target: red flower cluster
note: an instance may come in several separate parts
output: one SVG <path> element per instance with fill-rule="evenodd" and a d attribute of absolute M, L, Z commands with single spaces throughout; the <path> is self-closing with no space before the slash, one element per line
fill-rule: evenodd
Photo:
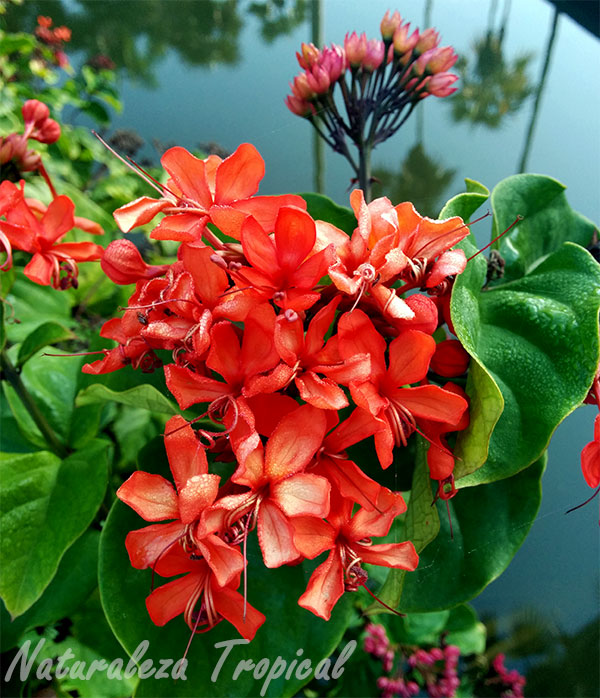
<path fill-rule="evenodd" d="M 35 30 L 35 34 L 40 41 L 52 49 L 55 63 L 63 69 L 69 65 L 68 59 L 62 48 L 63 43 L 69 42 L 71 38 L 71 30 L 65 26 L 61 26 L 52 28 L 53 21 L 50 17 L 44 16 L 37 16 L 38 25 Z"/>
<path fill-rule="evenodd" d="M 469 232 L 460 217 L 440 222 L 421 217 L 410 204 L 393 205 L 383 197 L 367 205 L 360 190 L 351 194 L 358 225 L 351 237 L 327 222 L 312 220 L 301 197 L 255 197 L 265 166 L 257 151 L 246 143 L 224 161 L 214 155 L 201 161 L 180 147 L 168 150 L 161 160 L 170 177 L 156 200 L 145 196 L 114 212 L 124 232 L 164 214 L 150 237 L 180 241 L 177 261 L 170 266 L 146 264 L 130 241 L 111 242 L 101 264 L 114 283 L 137 283 L 123 317 L 106 322 L 101 333 L 119 344 L 83 370 L 103 374 L 129 364 L 149 371 L 161 365 L 157 350 L 171 351 L 172 361 L 164 367 L 167 386 L 183 410 L 199 403 L 216 427 L 195 429 L 180 416 L 168 421 L 164 438 L 176 488 L 160 476 L 136 471 L 117 494 L 147 521 L 160 522 L 129 534 L 126 544 L 132 564 L 168 576 L 187 573 L 152 592 L 146 603 L 154 623 L 163 624 L 182 612 L 192 630 L 208 629 L 225 617 L 244 637 L 252 638 L 264 619 L 237 591 L 246 562 L 240 548 L 255 528 L 266 567 L 272 568 L 329 553 L 311 577 L 299 604 L 326 620 L 341 595 L 366 584 L 365 563 L 413 570 L 419 561 L 412 542 L 373 544 L 371 538 L 386 536 L 395 517 L 406 510 L 402 497 L 375 482 L 347 453 L 348 447 L 374 435 L 377 458 L 384 469 L 392 463 L 394 448 L 404 446 L 415 431 L 430 441 L 429 464 L 433 478 L 452 483 L 453 458 L 445 438 L 468 422 L 466 395 L 453 383 L 441 387 L 430 369 L 437 346 L 432 334 L 444 320 L 451 281 L 466 266 L 463 252 L 448 250 Z M 235 461 L 235 472 L 225 483 L 209 469 L 208 454 L 220 461 Z"/>
<path fill-rule="evenodd" d="M 97 223 L 74 215 L 74 205 L 68 196 L 57 196 L 47 207 L 37 200 L 25 198 L 24 192 L 25 182 L 21 181 L 19 187 L 9 181 L 3 181 L 0 185 L 0 243 L 4 248 L 7 258 L 0 269 L 7 270 L 12 266 L 12 247 L 34 255 L 24 269 L 24 274 L 33 282 L 63 290 L 77 286 L 78 267 L 76 263 L 100 259 L 104 251 L 99 245 L 88 242 L 59 242 L 74 227 L 93 234 L 103 234 L 103 230 Z"/>

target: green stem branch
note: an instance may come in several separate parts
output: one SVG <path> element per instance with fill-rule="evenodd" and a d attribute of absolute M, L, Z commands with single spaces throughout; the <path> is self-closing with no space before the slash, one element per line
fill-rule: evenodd
<path fill-rule="evenodd" d="M 6 350 L 2 350 L 0 358 L 0 366 L 2 370 L 2 377 L 9 382 L 34 421 L 51 450 L 63 459 L 68 455 L 68 450 L 60 441 L 26 388 L 19 373 L 15 368 L 9 358 Z"/>

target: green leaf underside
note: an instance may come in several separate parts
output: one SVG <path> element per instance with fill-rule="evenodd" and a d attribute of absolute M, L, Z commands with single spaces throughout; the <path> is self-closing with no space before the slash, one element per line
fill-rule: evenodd
<path fill-rule="evenodd" d="M 498 480 L 518 472 L 540 457 L 558 424 L 584 399 L 594 377 L 598 360 L 598 310 L 600 306 L 600 268 L 588 252 L 573 243 L 566 243 L 560 249 L 521 279 L 479 293 L 486 271 L 479 264 L 458 277 L 452 297 L 452 316 L 457 335 L 467 350 L 489 374 L 504 396 L 504 409 L 497 422 L 490 440 L 487 461 L 480 469 L 476 459 L 466 457 L 473 446 L 465 437 L 459 438 L 459 455 L 465 459 L 457 462 L 455 474 L 463 487 Z M 486 433 L 485 424 L 491 425 L 500 404 L 488 380 L 482 379 L 481 399 L 476 402 L 480 433 Z M 471 248 L 469 241 L 462 241 L 468 256 Z"/>
<path fill-rule="evenodd" d="M 449 503 L 454 539 L 450 538 L 450 528 L 445 502 L 437 501 L 437 506 L 441 529 L 436 539 L 422 552 L 418 569 L 406 577 L 399 609 L 408 613 L 437 611 L 454 607 L 476 596 L 504 571 L 523 542 L 536 516 L 541 500 L 541 479 L 546 463 L 546 454 L 534 464 L 512 477 L 478 487 L 461 489 Z"/>
<path fill-rule="evenodd" d="M 96 441 L 62 461 L 53 454 L 44 451 L 22 455 L 2 454 L 0 462 L 0 472 L 3 485 L 0 514 L 0 524 L 2 528 L 1 548 L 3 563 L 0 573 L 0 593 L 10 614 L 14 617 L 26 612 L 40 597 L 53 578 L 64 553 L 90 524 L 103 499 L 107 482 L 107 443 Z"/>
<path fill-rule="evenodd" d="M 101 384 L 94 384 L 82 390 L 77 396 L 76 403 L 78 407 L 86 405 L 111 401 L 130 406 L 170 415 L 179 414 L 179 411 L 174 403 L 151 385 L 141 385 L 122 391 L 115 391 Z"/>
<path fill-rule="evenodd" d="M 232 681 L 233 671 L 241 660 L 258 661 L 266 657 L 272 664 L 280 655 L 288 664 L 298 658 L 297 651 L 303 648 L 302 658 L 310 659 L 314 670 L 318 662 L 329 656 L 338 645 L 348 624 L 351 611 L 351 595 L 347 594 L 338 602 L 330 621 L 326 622 L 297 605 L 297 600 L 304 591 L 314 564 L 265 569 L 253 535 L 248 543 L 248 601 L 268 617 L 250 644 L 234 645 L 216 681 L 212 683 L 210 678 L 223 652 L 223 648 L 215 648 L 215 643 L 241 638 L 234 627 L 224 620 L 209 632 L 193 637 L 188 657 L 187 681 L 149 678 L 140 682 L 136 697 L 164 695 L 190 696 L 207 695 L 216 696 L 259 695 L 265 679 L 255 680 L 251 672 L 243 671 L 236 681 Z M 102 532 L 99 575 L 102 603 L 113 632 L 129 653 L 133 652 L 142 640 L 149 640 L 149 648 L 144 658 L 177 660 L 182 657 L 191 632 L 180 615 L 161 628 L 153 625 L 143 601 L 150 592 L 151 571 L 131 568 L 124 543 L 127 532 L 140 528 L 144 522 L 128 507 L 116 500 Z M 284 675 L 271 682 L 265 696 L 292 696 L 310 679 L 300 680 L 293 676 L 287 681 Z M 155 584 L 163 584 L 163 578 L 156 578 Z"/>
<path fill-rule="evenodd" d="M 494 237 L 506 230 L 514 221 L 518 213 L 525 218 L 494 245 L 500 252 L 505 262 L 503 283 L 522 277 L 547 256 L 560 248 L 564 242 L 573 242 L 583 246 L 588 245 L 596 228 L 594 224 L 569 206 L 564 192 L 565 186 L 553 178 L 532 174 L 519 174 L 505 179 L 495 187 L 491 199 L 494 216 Z"/>
<path fill-rule="evenodd" d="M 436 538 L 440 529 L 440 524 L 437 509 L 431 506 L 433 499 L 430 476 L 426 460 L 428 445 L 420 436 L 418 439 L 416 467 L 414 472 L 411 493 L 404 520 L 404 526 L 400 533 L 398 542 L 410 540 L 419 554 Z M 385 603 L 393 608 L 398 608 L 402 595 L 402 591 L 405 579 L 415 573 L 399 569 L 391 569 L 383 586 L 377 595 Z M 380 604 L 374 603 L 368 609 L 369 614 L 386 613 Z"/>

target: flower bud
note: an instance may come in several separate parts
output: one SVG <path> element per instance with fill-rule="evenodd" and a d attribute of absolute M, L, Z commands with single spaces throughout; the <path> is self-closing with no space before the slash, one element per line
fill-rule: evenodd
<path fill-rule="evenodd" d="M 352 68 L 358 68 L 361 64 L 367 52 L 367 41 L 366 34 L 362 33 L 359 37 L 354 31 L 352 34 L 347 34 L 344 41 L 344 48 L 349 63 Z"/>
<path fill-rule="evenodd" d="M 339 79 L 346 68 L 346 56 L 343 48 L 337 45 L 332 44 L 331 48 L 325 47 L 322 52 L 321 56 L 320 65 L 328 72 L 330 83 L 333 84 Z"/>
<path fill-rule="evenodd" d="M 308 102 L 297 97 L 293 95 L 288 95 L 285 99 L 285 103 L 289 110 L 294 114 L 300 116 L 305 117 L 314 112 L 312 105 Z"/>
<path fill-rule="evenodd" d="M 362 62 L 363 69 L 372 72 L 376 70 L 380 66 L 383 61 L 385 53 L 385 46 L 382 40 L 373 39 L 367 42 L 367 50 Z"/>
<path fill-rule="evenodd" d="M 61 132 L 60 125 L 55 120 L 48 118 L 42 123 L 41 127 L 37 128 L 31 133 L 29 137 L 42 143 L 51 144 L 55 142 L 60 138 Z"/>
<path fill-rule="evenodd" d="M 426 67 L 429 72 L 435 74 L 448 71 L 456 62 L 458 58 L 457 54 L 455 54 L 453 47 L 449 46 L 439 48 L 431 49 L 426 53 L 430 53 L 430 57 L 427 63 Z"/>
<path fill-rule="evenodd" d="M 115 283 L 119 285 L 126 285 L 134 283 L 142 279 L 150 279 L 165 274 L 170 265 L 158 265 L 154 266 L 146 264 L 142 258 L 140 252 L 130 240 L 120 239 L 110 243 L 101 259 L 101 266 L 106 275 Z"/>
<path fill-rule="evenodd" d="M 330 84 L 330 80 L 327 72 L 323 67 L 316 65 L 311 69 L 306 71 L 306 79 L 310 88 L 312 89 L 315 94 L 324 94 L 329 90 Z"/>
<path fill-rule="evenodd" d="M 27 149 L 27 141 L 25 137 L 20 134 L 13 133 L 0 139 L 0 164 L 4 164 L 14 159 L 14 160 L 18 161 L 24 156 Z"/>
<path fill-rule="evenodd" d="M 427 92 L 432 95 L 439 97 L 445 97 L 454 93 L 457 88 L 452 88 L 451 85 L 459 79 L 457 75 L 446 72 L 438 73 L 428 78 L 426 86 Z"/>
<path fill-rule="evenodd" d="M 418 41 L 415 47 L 416 50 L 419 54 L 438 46 L 440 38 L 439 33 L 432 28 L 429 28 L 420 34 Z"/>
<path fill-rule="evenodd" d="M 419 33 L 417 29 L 409 36 L 409 32 L 410 24 L 408 23 L 402 26 L 401 26 L 394 32 L 393 41 L 394 52 L 398 55 L 402 55 L 413 50 L 419 40 Z"/>
<path fill-rule="evenodd" d="M 298 99 L 307 101 L 312 100 L 315 96 L 315 92 L 309 83 L 308 78 L 308 71 L 295 76 L 293 83 L 290 85 L 293 95 Z"/>
<path fill-rule="evenodd" d="M 449 339 L 441 342 L 436 346 L 435 352 L 431 360 L 431 369 L 439 375 L 450 378 L 459 376 L 465 373 L 468 367 L 470 361 L 470 357 L 464 349 L 458 340 Z"/>
<path fill-rule="evenodd" d="M 50 112 L 48 106 L 39 100 L 33 99 L 25 101 L 22 107 L 22 114 L 26 127 L 31 124 L 35 127 L 41 126 L 44 121 L 49 118 Z"/>
<path fill-rule="evenodd" d="M 396 11 L 390 16 L 389 10 L 387 10 L 380 24 L 381 35 L 384 40 L 389 41 L 391 40 L 397 28 L 401 25 L 402 19 L 398 11 Z"/>
<path fill-rule="evenodd" d="M 301 49 L 301 53 L 296 52 L 296 55 L 298 62 L 303 69 L 309 69 L 318 62 L 320 55 L 319 49 L 312 43 L 308 44 L 302 42 Z"/>

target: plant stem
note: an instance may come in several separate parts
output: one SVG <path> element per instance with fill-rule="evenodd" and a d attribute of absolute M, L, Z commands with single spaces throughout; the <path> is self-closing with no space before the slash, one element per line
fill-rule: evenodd
<path fill-rule="evenodd" d="M 2 350 L 0 358 L 0 366 L 2 370 L 2 377 L 10 383 L 24 406 L 27 410 L 43 436 L 51 450 L 61 458 L 65 458 L 68 454 L 68 450 L 58 439 L 58 438 L 23 383 L 19 373 L 15 368 L 9 358 L 6 350 Z"/>
<path fill-rule="evenodd" d="M 363 142 L 358 146 L 359 158 L 359 170 L 358 175 L 359 183 L 359 187 L 363 192 L 365 200 L 368 204 L 371 200 L 371 142 Z"/>

